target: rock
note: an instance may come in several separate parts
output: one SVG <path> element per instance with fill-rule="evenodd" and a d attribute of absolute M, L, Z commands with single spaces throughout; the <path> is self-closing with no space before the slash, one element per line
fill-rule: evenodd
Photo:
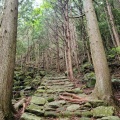
<path fill-rule="evenodd" d="M 47 117 L 58 117 L 60 115 L 54 111 L 45 111 L 44 116 Z"/>
<path fill-rule="evenodd" d="M 32 95 L 31 103 L 33 103 L 37 105 L 44 105 L 46 103 L 46 99 L 41 97 L 33 96 Z"/>
<path fill-rule="evenodd" d="M 64 92 L 66 90 L 64 89 L 57 89 L 55 90 L 54 91 L 61 93 L 59 92 Z"/>
<path fill-rule="evenodd" d="M 19 120 L 43 120 L 41 118 L 32 114 L 28 113 L 24 113 L 21 117 L 21 119 Z"/>
<path fill-rule="evenodd" d="M 38 87 L 41 83 L 41 81 L 39 80 L 34 79 L 31 83 L 31 86 L 34 88 Z"/>
<path fill-rule="evenodd" d="M 83 93 L 83 89 L 82 91 L 80 88 L 76 88 L 72 90 L 74 92 L 72 93 L 80 94 L 78 93 Z"/>
<path fill-rule="evenodd" d="M 66 103 L 66 101 L 64 100 L 59 100 L 58 103 L 62 105 L 65 105 Z"/>
<path fill-rule="evenodd" d="M 80 108 L 80 105 L 78 104 L 75 104 L 68 106 L 66 110 L 69 111 L 74 111 Z"/>
<path fill-rule="evenodd" d="M 93 101 L 92 97 L 90 101 L 89 99 L 89 102 L 92 106 L 94 108 L 100 106 L 107 106 L 107 105 L 104 101 L 100 100 L 95 99 L 97 100 L 94 99 Z"/>
<path fill-rule="evenodd" d="M 62 105 L 66 104 L 67 103 L 63 100 L 59 100 L 61 101 L 56 101 L 48 103 L 49 106 L 53 108 L 57 108 L 61 106 Z"/>
<path fill-rule="evenodd" d="M 35 92 L 38 93 L 43 93 L 47 90 L 41 89 L 39 89 Z"/>
<path fill-rule="evenodd" d="M 83 117 L 81 117 L 80 120 L 91 120 L 91 118 Z"/>
<path fill-rule="evenodd" d="M 69 120 L 69 118 L 59 118 L 59 120 Z"/>
<path fill-rule="evenodd" d="M 43 86 L 39 86 L 38 89 L 46 89 L 48 87 Z"/>
<path fill-rule="evenodd" d="M 90 111 L 84 111 L 83 113 L 82 111 L 82 116 L 85 117 L 92 117 L 93 115 L 94 114 Z"/>
<path fill-rule="evenodd" d="M 66 109 L 64 105 L 63 107 L 57 108 L 57 112 L 61 112 L 66 111 L 64 110 Z"/>
<path fill-rule="evenodd" d="M 100 119 L 102 120 L 120 120 L 120 118 L 117 116 L 107 116 L 109 117 L 104 117 Z"/>
<path fill-rule="evenodd" d="M 45 111 L 56 111 L 56 108 L 52 108 L 46 105 L 45 107 Z"/>
<path fill-rule="evenodd" d="M 47 90 L 47 93 L 50 94 L 55 93 L 55 91 L 53 90 Z"/>
<path fill-rule="evenodd" d="M 62 117 L 69 117 L 74 115 L 74 113 L 70 111 L 63 111 L 65 112 L 61 112 L 60 115 Z"/>
<path fill-rule="evenodd" d="M 48 97 L 47 100 L 49 102 L 53 102 L 54 101 L 54 97 Z"/>
<path fill-rule="evenodd" d="M 59 80 L 66 79 L 66 76 L 61 76 L 63 77 L 50 77 L 47 79 L 52 80 Z"/>
<path fill-rule="evenodd" d="M 38 116 L 43 116 L 44 115 L 44 111 L 43 107 L 33 104 L 31 104 L 27 107 L 26 111 L 30 113 L 32 113 Z"/>
<path fill-rule="evenodd" d="M 104 106 L 100 106 L 96 108 L 95 108 L 92 110 L 94 118 L 95 117 L 99 117 L 112 116 L 114 113 L 114 107 L 110 106 L 106 107 Z"/>
<path fill-rule="evenodd" d="M 57 108 L 60 107 L 59 104 L 58 104 L 55 102 L 50 102 L 48 105 L 53 108 Z"/>
<path fill-rule="evenodd" d="M 93 106 L 88 102 L 84 104 L 84 107 L 88 107 L 91 108 Z"/>
<path fill-rule="evenodd" d="M 73 87 L 75 85 L 71 83 L 64 86 L 68 87 Z"/>

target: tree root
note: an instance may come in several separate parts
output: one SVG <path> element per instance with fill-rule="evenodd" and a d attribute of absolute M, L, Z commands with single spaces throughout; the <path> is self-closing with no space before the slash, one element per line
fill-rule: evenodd
<path fill-rule="evenodd" d="M 78 96 L 74 94 L 67 93 L 63 93 L 63 94 L 59 96 L 60 98 L 61 99 L 74 103 L 82 104 L 88 101 L 88 99 L 87 98 L 83 98 Z M 65 97 L 68 96 L 70 97 Z"/>
<path fill-rule="evenodd" d="M 24 98 L 20 100 L 15 104 L 14 105 L 15 110 L 18 111 L 19 111 L 19 108 L 22 107 L 22 109 L 21 113 L 25 113 L 24 112 L 26 108 L 29 104 L 31 99 L 31 97 L 28 97 Z"/>

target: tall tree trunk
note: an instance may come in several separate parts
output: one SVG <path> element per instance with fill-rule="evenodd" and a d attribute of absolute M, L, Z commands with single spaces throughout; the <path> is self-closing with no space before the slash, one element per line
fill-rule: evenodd
<path fill-rule="evenodd" d="M 116 42 L 115 42 L 113 33 L 111 29 L 110 23 L 108 17 L 107 11 L 105 7 L 104 10 L 105 12 L 108 25 L 108 26 L 110 33 L 113 45 L 116 47 L 117 47 Z"/>
<path fill-rule="evenodd" d="M 115 40 L 117 44 L 117 46 L 120 46 L 120 40 L 119 35 L 114 22 L 114 18 L 112 12 L 110 4 L 109 6 L 109 2 L 110 1 L 106 0 L 107 8 L 108 13 L 110 22 L 114 36 Z"/>
<path fill-rule="evenodd" d="M 60 64 L 59 51 L 59 46 L 58 33 L 58 25 L 57 24 L 58 24 L 56 20 L 56 30 L 55 36 L 56 42 L 56 49 L 57 53 L 55 54 L 57 54 L 57 58 L 56 62 L 57 70 L 58 74 L 60 71 Z"/>
<path fill-rule="evenodd" d="M 64 10 L 65 14 L 64 18 L 65 26 L 64 24 L 65 28 L 65 42 L 66 46 L 65 44 L 66 51 L 66 55 L 67 65 L 67 70 L 69 79 L 72 80 L 74 79 L 73 72 L 72 64 L 71 51 L 71 43 L 70 30 L 69 22 L 68 9 L 68 3 L 66 3 L 65 8 L 65 12 Z"/>
<path fill-rule="evenodd" d="M 78 51 L 77 38 L 76 28 L 74 24 L 74 22 L 71 18 L 70 21 L 70 33 L 71 43 L 71 47 L 72 49 L 71 50 L 73 58 L 72 64 L 73 63 L 76 67 L 78 69 L 79 69 L 78 56 Z"/>
<path fill-rule="evenodd" d="M 57 66 L 57 71 L 59 74 L 60 70 L 60 64 L 59 51 L 59 47 L 58 34 L 56 37 L 56 44 L 57 54 L 57 58 L 56 62 Z"/>
<path fill-rule="evenodd" d="M 100 99 L 104 99 L 105 101 L 105 98 L 108 103 L 112 95 L 112 90 L 111 83 L 110 74 L 107 62 L 105 53 L 102 41 L 101 35 L 99 29 L 97 20 L 95 12 L 93 5 L 92 0 L 83 0 L 83 4 L 84 8 L 87 21 L 87 25 L 89 38 L 90 42 L 91 54 L 92 58 L 95 71 L 96 77 L 96 83 L 93 93 L 94 96 Z"/>
<path fill-rule="evenodd" d="M 17 28 L 17 24 L 18 6 L 18 0 L 6 0 L 5 2 L 5 6 L 4 13 L 1 26 L 0 41 L 0 119 L 3 120 L 13 120 L 11 112 L 11 106 L 12 92 L 13 80 L 14 66 L 15 62 L 16 44 Z"/>

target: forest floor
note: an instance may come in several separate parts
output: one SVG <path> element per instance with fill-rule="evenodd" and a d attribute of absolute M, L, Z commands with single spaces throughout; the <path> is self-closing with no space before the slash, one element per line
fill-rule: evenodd
<path fill-rule="evenodd" d="M 72 82 L 69 80 L 64 76 L 50 77 L 51 76 L 47 77 L 44 77 L 42 80 L 41 84 L 34 93 L 31 97 L 31 99 L 30 103 L 23 114 L 22 115 L 20 120 L 120 120 L 120 119 L 114 112 L 114 108 L 111 106 L 107 106 L 103 101 L 95 99 L 90 96 L 91 91 L 92 93 L 92 88 L 86 88 L 86 86 L 78 81 L 76 82 Z M 118 97 L 116 98 L 120 100 L 120 94 L 117 90 L 115 94 Z"/>

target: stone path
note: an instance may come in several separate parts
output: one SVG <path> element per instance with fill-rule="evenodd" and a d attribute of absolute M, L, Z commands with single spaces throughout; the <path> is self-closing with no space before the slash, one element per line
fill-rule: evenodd
<path fill-rule="evenodd" d="M 113 108 L 114 107 L 106 107 L 105 103 L 101 102 L 103 101 L 95 100 L 89 97 L 89 101 L 83 104 L 79 103 L 75 104 L 76 103 L 71 103 L 67 101 L 59 99 L 59 95 L 66 92 L 69 93 L 73 93 L 79 96 L 83 97 L 87 96 L 83 93 L 83 90 L 79 88 L 76 88 L 73 83 L 69 81 L 66 77 L 62 76 L 64 77 L 48 77 L 43 79 L 41 84 L 35 92 L 33 96 L 32 97 L 30 105 L 27 108 L 25 112 L 22 116 L 21 120 L 96 120 L 93 118 L 96 118 L 98 120 L 120 120 L 117 116 L 113 116 L 114 111 Z"/>

